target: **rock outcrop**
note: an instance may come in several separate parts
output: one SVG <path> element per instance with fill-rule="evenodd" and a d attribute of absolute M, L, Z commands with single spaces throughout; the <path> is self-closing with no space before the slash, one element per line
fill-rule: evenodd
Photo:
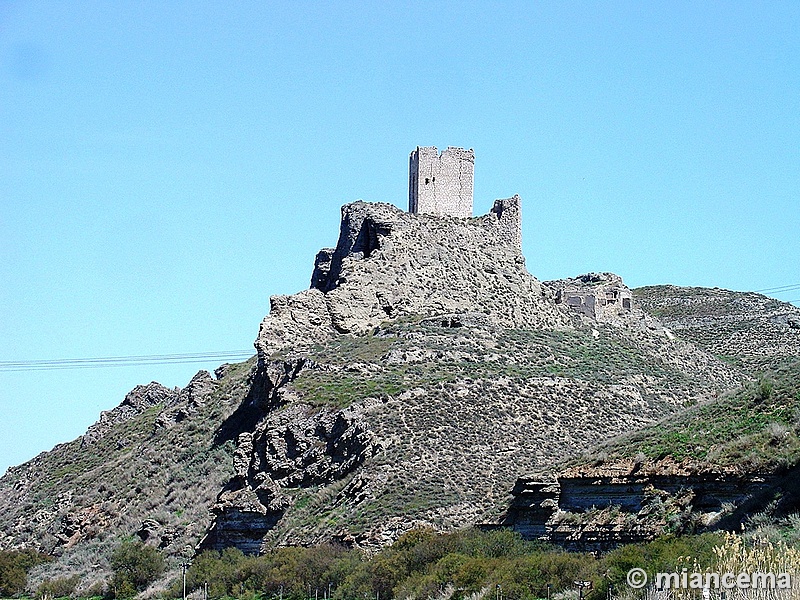
<path fill-rule="evenodd" d="M 309 290 L 290 296 L 276 296 L 271 299 L 270 314 L 262 322 L 256 345 L 260 360 L 265 362 L 275 352 L 284 348 L 306 348 L 340 334 L 363 334 L 385 321 L 414 316 L 426 316 L 457 312 L 478 312 L 486 314 L 493 323 L 506 327 L 562 327 L 569 324 L 565 314 L 548 299 L 539 281 L 527 272 L 520 245 L 521 217 L 520 198 L 516 197 L 495 201 L 491 213 L 481 217 L 466 219 L 442 216 L 409 214 L 391 205 L 359 202 L 343 206 L 339 240 L 335 249 L 323 249 L 317 256 Z"/>
<path fill-rule="evenodd" d="M 277 524 L 295 500 L 287 491 L 326 485 L 342 479 L 380 451 L 379 442 L 358 417 L 350 412 L 333 410 L 313 411 L 307 405 L 295 404 L 285 410 L 270 412 L 254 431 L 239 434 L 234 460 L 235 476 L 225 487 L 213 509 L 215 520 L 200 547 L 220 550 L 230 545 L 249 553 L 262 551 L 263 539 Z"/>
<path fill-rule="evenodd" d="M 202 406 L 206 403 L 218 384 L 207 371 L 201 370 L 192 378 L 187 386 L 180 390 L 172 401 L 163 403 L 164 407 L 157 417 L 155 424 L 155 428 L 167 428 L 186 419 L 191 415 L 196 414 Z"/>
<path fill-rule="evenodd" d="M 101 412 L 99 420 L 89 428 L 82 438 L 82 446 L 88 446 L 93 444 L 114 428 L 114 426 L 129 420 L 156 406 L 166 407 L 172 405 L 179 397 L 179 389 L 170 389 L 156 382 L 151 382 L 150 384 L 137 386 L 127 394 L 121 404 L 109 411 Z M 124 444 L 124 439 L 119 441 Z"/>
<path fill-rule="evenodd" d="M 743 473 L 735 469 L 699 470 L 688 464 L 681 464 L 667 459 L 644 465 L 632 460 L 569 469 L 559 474 L 555 481 L 546 483 L 521 477 L 513 489 L 513 498 L 503 522 L 529 539 L 545 540 L 575 551 L 606 551 L 621 545 L 651 540 L 665 533 L 686 533 L 721 528 L 737 531 L 750 516 L 769 508 L 774 511 L 780 503 L 793 510 L 800 499 L 795 481 L 799 470 L 795 468 L 786 473 Z"/>

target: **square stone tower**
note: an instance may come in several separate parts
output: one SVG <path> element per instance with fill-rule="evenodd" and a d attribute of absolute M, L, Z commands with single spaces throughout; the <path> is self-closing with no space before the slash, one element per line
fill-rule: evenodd
<path fill-rule="evenodd" d="M 409 181 L 409 212 L 416 214 L 430 214 L 466 217 L 472 217 L 473 196 L 474 150 L 454 147 L 449 147 L 440 154 L 436 147 L 418 147 L 410 154 Z"/>

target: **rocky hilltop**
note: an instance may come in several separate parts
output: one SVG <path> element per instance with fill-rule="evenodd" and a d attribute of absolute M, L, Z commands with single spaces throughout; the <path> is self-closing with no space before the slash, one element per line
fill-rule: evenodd
<path fill-rule="evenodd" d="M 155 384 L 138 388 L 80 438 L 9 471 L 0 481 L 0 546 L 33 546 L 60 556 L 47 570 L 104 574 L 109 550 L 123 536 L 136 535 L 178 560 L 200 548 L 235 546 L 252 553 L 279 544 L 308 544 L 329 540 L 367 548 L 378 547 L 420 523 L 443 531 L 500 519 L 520 474 L 551 475 L 560 462 L 618 434 L 640 428 L 714 397 L 748 378 L 747 372 L 677 335 L 639 306 L 633 294 L 614 274 L 594 274 L 545 284 L 528 273 L 520 246 L 521 202 L 516 198 L 496 201 L 489 214 L 474 218 L 408 214 L 388 204 L 355 203 L 344 206 L 338 244 L 317 254 L 309 289 L 294 295 L 273 297 L 255 342 L 257 357 L 239 365 L 224 365 L 212 376 L 201 371 L 184 390 L 170 390 Z"/>
<path fill-rule="evenodd" d="M 385 544 L 413 525 L 424 524 L 446 530 L 494 518 L 520 471 L 545 471 L 561 459 L 617 433 L 639 427 L 736 382 L 740 374 L 706 353 L 671 336 L 659 323 L 627 302 L 611 319 L 600 311 L 601 296 L 607 310 L 616 290 L 632 296 L 616 275 L 597 276 L 583 296 L 597 294 L 597 314 L 578 311 L 559 298 L 573 280 L 543 284 L 527 272 L 519 243 L 520 200 L 498 200 L 488 215 L 472 219 L 407 214 L 392 206 L 358 203 L 344 206 L 338 245 L 318 253 L 310 289 L 293 296 L 275 298 L 257 336 L 258 365 L 255 379 L 262 405 L 253 427 L 237 437 L 237 472 L 215 506 L 216 519 L 205 545 L 217 549 L 232 544 L 253 552 L 268 544 L 310 543 L 333 539 L 365 546 Z"/>
<path fill-rule="evenodd" d="M 276 296 L 271 299 L 270 313 L 263 321 L 256 344 L 260 362 L 265 362 L 274 352 L 287 348 L 302 349 L 344 333 L 360 335 L 389 320 L 424 315 L 441 315 L 451 313 L 483 313 L 491 324 L 504 327 L 555 328 L 567 326 L 569 320 L 548 299 L 549 290 L 527 272 L 521 249 L 521 203 L 518 197 L 496 201 L 489 215 L 472 219 L 406 213 L 389 204 L 354 203 L 343 206 L 339 239 L 336 248 L 325 248 L 317 254 L 309 290 L 290 296 Z"/>

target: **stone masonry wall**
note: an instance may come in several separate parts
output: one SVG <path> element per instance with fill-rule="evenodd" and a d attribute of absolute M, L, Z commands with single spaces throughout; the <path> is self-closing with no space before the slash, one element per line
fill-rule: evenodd
<path fill-rule="evenodd" d="M 547 282 L 547 285 L 556 290 L 556 303 L 567 305 L 570 309 L 602 322 L 608 322 L 631 312 L 633 307 L 631 290 L 626 287 L 620 277 L 612 273 L 588 273 L 575 278 Z"/>
<path fill-rule="evenodd" d="M 521 200 L 518 195 L 514 195 L 512 198 L 496 200 L 490 212 L 497 215 L 501 238 L 506 244 L 522 252 L 522 231 Z"/>
<path fill-rule="evenodd" d="M 410 154 L 409 167 L 409 212 L 416 214 L 430 214 L 463 217 L 472 217 L 473 203 L 474 151 L 461 148 L 449 147 L 440 154 L 436 147 L 418 147 Z"/>

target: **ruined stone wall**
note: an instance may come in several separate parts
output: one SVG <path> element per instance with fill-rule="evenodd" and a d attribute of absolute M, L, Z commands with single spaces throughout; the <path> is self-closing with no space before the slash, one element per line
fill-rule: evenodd
<path fill-rule="evenodd" d="M 507 327 L 562 327 L 570 322 L 570 315 L 551 300 L 552 291 L 545 294 L 539 281 L 527 272 L 520 244 L 521 216 L 520 198 L 496 200 L 489 214 L 470 219 L 445 219 L 434 215 L 410 214 L 390 204 L 351 203 L 343 207 L 337 248 L 322 249 L 316 257 L 310 289 L 291 296 L 272 296 L 269 316 L 264 319 L 256 344 L 260 360 L 266 360 L 281 347 L 313 345 L 338 334 L 367 332 L 385 321 L 407 316 L 418 318 L 456 313 L 483 313 L 494 324 Z"/>
<path fill-rule="evenodd" d="M 409 212 L 416 214 L 431 214 L 461 217 L 471 217 L 473 204 L 474 154 L 472 149 L 449 147 L 440 154 L 436 147 L 418 147 L 410 154 L 409 167 Z"/>
<path fill-rule="evenodd" d="M 517 194 L 512 197 L 507 199 L 500 199 L 496 200 L 491 211 L 493 214 L 497 215 L 501 239 L 508 245 L 522 252 L 522 230 L 521 199 Z"/>
<path fill-rule="evenodd" d="M 548 285 L 556 291 L 556 302 L 567 306 L 573 310 L 601 322 L 607 322 L 631 312 L 633 308 L 632 295 L 630 289 L 625 286 L 620 277 L 612 273 L 590 273 L 571 279 L 566 279 L 548 282 Z"/>

